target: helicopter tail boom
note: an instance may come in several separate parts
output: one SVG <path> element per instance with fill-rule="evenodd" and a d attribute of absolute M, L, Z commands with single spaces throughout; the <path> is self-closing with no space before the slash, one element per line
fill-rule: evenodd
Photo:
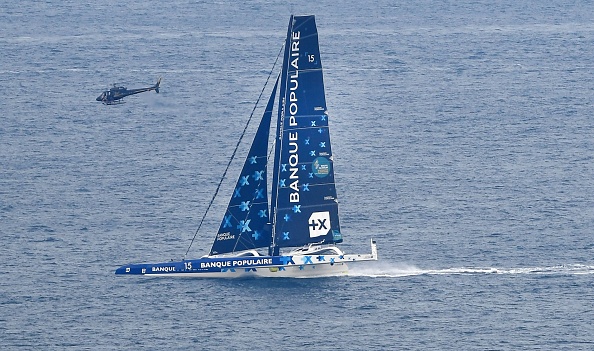
<path fill-rule="evenodd" d="M 161 77 L 160 77 L 154 87 L 155 92 L 158 93 L 159 93 L 159 89 L 161 81 Z"/>

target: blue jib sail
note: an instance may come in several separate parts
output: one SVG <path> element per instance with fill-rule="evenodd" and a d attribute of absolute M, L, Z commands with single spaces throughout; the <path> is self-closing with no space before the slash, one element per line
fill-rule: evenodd
<path fill-rule="evenodd" d="M 314 16 L 292 16 L 289 25 L 281 81 L 279 101 L 279 116 L 277 122 L 277 139 L 272 190 L 272 209 L 274 216 L 274 238 L 273 245 L 277 247 L 300 246 L 312 243 L 321 243 L 328 244 L 342 241 L 340 230 L 333 166 L 321 62 L 318 43 L 318 36 Z"/>
<path fill-rule="evenodd" d="M 210 255 L 220 254 L 270 246 L 272 238 L 267 190 L 267 156 L 271 119 L 278 79 L 272 92 L 236 185 L 211 250 Z"/>

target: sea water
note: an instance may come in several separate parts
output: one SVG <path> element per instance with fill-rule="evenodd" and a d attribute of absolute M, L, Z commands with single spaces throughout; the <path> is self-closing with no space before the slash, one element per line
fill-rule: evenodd
<path fill-rule="evenodd" d="M 594 350 L 594 257 L 594 6 L 589 1 L 317 1 L 313 3 L 273 1 L 171 1 L 161 2 L 4 1 L 0 15 L 0 249 L 0 350 L 251 350 L 256 349 L 347 350 Z M 368 254 L 370 237 L 377 240 L 380 260 L 353 268 L 349 276 L 319 279 L 237 280 L 155 279 L 114 276 L 115 269 L 124 263 L 178 260 L 185 254 L 282 45 L 290 13 L 317 15 L 345 252 Z M 208 252 L 253 134 L 245 140 L 187 256 L 196 258 Z M 153 92 L 127 97 L 125 105 L 105 106 L 94 99 L 114 82 L 132 88 L 152 85 L 163 76 L 160 95 Z M 253 113 L 258 121 L 264 104 Z"/>

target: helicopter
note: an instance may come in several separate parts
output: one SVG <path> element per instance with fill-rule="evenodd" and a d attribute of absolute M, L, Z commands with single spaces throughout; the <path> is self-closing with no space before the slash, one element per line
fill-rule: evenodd
<path fill-rule="evenodd" d="M 126 87 L 113 84 L 113 87 L 105 91 L 99 95 L 96 99 L 96 101 L 101 101 L 103 104 L 108 105 L 123 103 L 124 102 L 122 99 L 127 96 L 150 91 L 154 90 L 157 93 L 159 93 L 161 78 L 159 78 L 156 84 L 152 86 L 144 88 L 132 89 L 127 89 Z"/>

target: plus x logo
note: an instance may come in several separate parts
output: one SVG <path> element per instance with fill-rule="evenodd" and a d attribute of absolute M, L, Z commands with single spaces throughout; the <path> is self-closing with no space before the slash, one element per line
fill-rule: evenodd
<path fill-rule="evenodd" d="M 308 220 L 308 224 L 310 237 L 315 237 L 327 235 L 330 230 L 331 225 L 330 218 L 330 214 L 327 210 L 326 212 L 313 212 L 310 216 Z"/>
<path fill-rule="evenodd" d="M 327 229 L 326 224 L 326 219 L 317 219 L 317 223 L 316 224 L 316 220 L 311 220 L 310 224 L 308 225 L 313 229 L 311 230 L 323 229 Z"/>

